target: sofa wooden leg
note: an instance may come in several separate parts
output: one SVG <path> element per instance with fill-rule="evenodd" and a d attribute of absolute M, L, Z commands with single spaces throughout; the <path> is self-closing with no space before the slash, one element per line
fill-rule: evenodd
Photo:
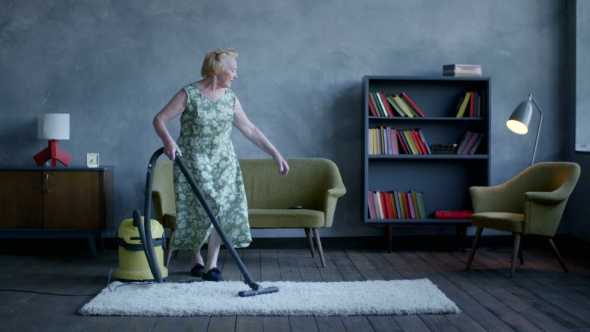
<path fill-rule="evenodd" d="M 513 233 L 514 241 L 514 243 L 512 251 L 512 256 L 510 274 L 510 278 L 512 278 L 514 274 L 516 267 L 516 262 L 518 258 L 518 255 L 520 248 L 521 233 Z"/>
<path fill-rule="evenodd" d="M 322 267 L 326 267 L 324 256 L 323 252 L 320 238 L 319 233 L 317 228 L 313 228 L 313 232 L 316 244 L 320 258 L 322 266 Z"/>
<path fill-rule="evenodd" d="M 314 247 L 311 233 L 310 228 L 304 228 L 309 245 L 311 253 L 312 258 L 315 258 L 314 249 Z"/>
<path fill-rule="evenodd" d="M 466 269 L 469 270 L 471 266 L 474 256 L 475 252 L 477 248 L 478 242 L 482 233 L 483 228 L 478 226 L 476 232 L 472 247 L 467 264 Z"/>
<path fill-rule="evenodd" d="M 555 254 L 558 260 L 564 271 L 564 272 L 568 273 L 569 271 L 566 266 L 561 255 L 560 254 L 552 239 L 548 237 L 547 239 Z"/>
<path fill-rule="evenodd" d="M 175 235 L 175 229 L 172 229 L 170 235 L 170 239 L 168 245 L 168 249 L 166 250 L 165 263 L 165 267 L 168 267 L 171 259 L 172 251 L 172 246 Z"/>

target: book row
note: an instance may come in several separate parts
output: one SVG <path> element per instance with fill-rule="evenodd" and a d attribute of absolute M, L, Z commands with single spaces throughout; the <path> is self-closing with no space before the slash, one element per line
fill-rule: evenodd
<path fill-rule="evenodd" d="M 472 132 L 467 130 L 459 143 L 457 149 L 456 154 L 471 154 L 473 155 L 483 140 L 484 134 L 483 132 Z"/>
<path fill-rule="evenodd" d="M 467 92 L 460 94 L 456 109 L 456 118 L 471 117 L 482 117 L 483 114 L 482 109 L 482 101 L 484 93 L 482 92 L 467 91 Z"/>
<path fill-rule="evenodd" d="M 401 192 L 396 190 L 390 191 L 378 191 L 368 190 L 368 197 L 369 219 L 425 219 L 427 216 L 423 193 L 413 190 L 406 192 Z"/>
<path fill-rule="evenodd" d="M 406 154 L 412 154 L 416 155 L 421 154 L 430 154 L 432 153 L 420 128 L 409 130 L 397 130 L 388 126 L 381 126 L 376 128 L 370 128 L 368 132 L 368 155 L 375 155 L 383 154 L 388 155 L 395 155 L 400 154 L 400 146 L 402 152 Z"/>
<path fill-rule="evenodd" d="M 370 115 L 374 116 L 391 117 L 425 117 L 424 113 L 412 99 L 404 91 L 399 95 L 393 94 L 388 96 L 383 92 L 370 92 L 368 97 Z"/>

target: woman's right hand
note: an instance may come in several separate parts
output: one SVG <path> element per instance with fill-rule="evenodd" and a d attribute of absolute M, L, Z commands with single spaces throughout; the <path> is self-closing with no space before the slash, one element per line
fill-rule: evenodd
<path fill-rule="evenodd" d="M 175 160 L 175 156 L 176 152 L 181 156 L 182 156 L 182 154 L 176 143 L 172 140 L 168 141 L 164 141 L 164 148 L 163 153 L 171 160 Z"/>

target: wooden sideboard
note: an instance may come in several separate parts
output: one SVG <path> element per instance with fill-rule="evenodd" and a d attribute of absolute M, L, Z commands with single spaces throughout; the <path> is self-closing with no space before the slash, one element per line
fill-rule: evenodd
<path fill-rule="evenodd" d="M 0 166 L 0 233 L 0 237 L 7 238 L 88 238 L 92 253 L 96 257 L 96 238 L 101 237 L 102 231 L 109 227 L 113 222 L 113 203 L 114 189 L 113 180 L 114 166 L 104 166 L 95 168 L 77 167 Z"/>

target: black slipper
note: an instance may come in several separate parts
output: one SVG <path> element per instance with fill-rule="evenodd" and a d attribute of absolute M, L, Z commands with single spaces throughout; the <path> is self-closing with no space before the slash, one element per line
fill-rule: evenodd
<path fill-rule="evenodd" d="M 221 282 L 219 281 L 224 281 L 223 276 L 222 278 L 221 273 L 217 268 L 213 268 L 203 275 L 203 280 Z"/>
<path fill-rule="evenodd" d="M 191 275 L 197 277 L 203 277 L 204 270 L 204 266 L 200 264 L 196 264 L 192 269 L 191 267 Z"/>

